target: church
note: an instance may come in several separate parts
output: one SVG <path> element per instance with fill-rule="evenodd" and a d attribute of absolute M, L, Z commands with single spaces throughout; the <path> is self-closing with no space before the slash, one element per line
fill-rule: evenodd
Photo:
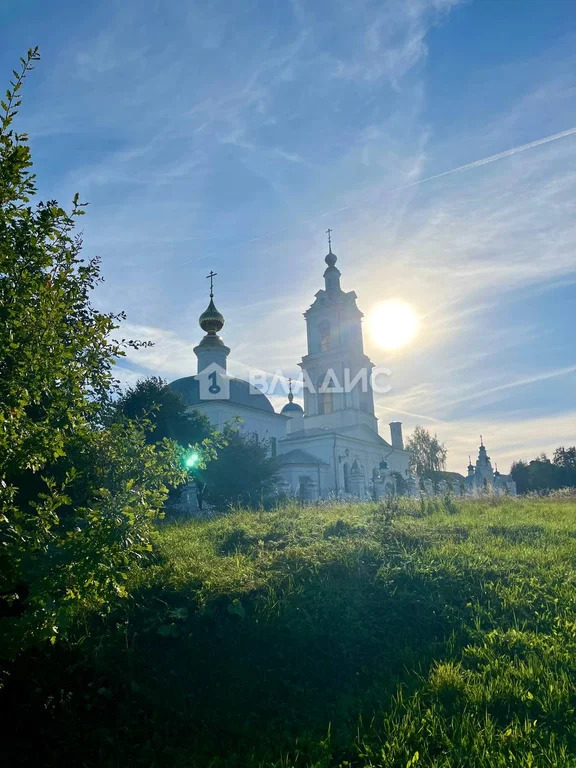
<path fill-rule="evenodd" d="M 493 469 L 492 464 L 482 437 L 480 435 L 480 444 L 478 457 L 475 466 L 469 457 L 468 473 L 464 481 L 464 487 L 467 494 L 472 496 L 476 496 L 488 494 L 515 496 L 517 494 L 516 483 L 510 475 L 505 475 L 500 473 L 497 468 Z"/>
<path fill-rule="evenodd" d="M 194 349 L 197 359 L 197 374 L 173 381 L 169 386 L 183 396 L 189 407 L 203 411 L 214 426 L 221 429 L 226 422 L 240 419 L 241 429 L 269 442 L 278 464 L 279 486 L 284 492 L 306 501 L 337 497 L 378 498 L 396 493 L 401 485 L 404 492 L 414 492 L 416 482 L 409 471 L 409 453 L 404 449 L 401 422 L 391 422 L 389 441 L 380 435 L 374 409 L 372 374 L 373 364 L 363 350 L 362 313 L 357 305 L 355 291 L 343 291 L 329 232 L 329 249 L 325 258 L 324 287 L 317 292 L 311 305 L 304 314 L 307 334 L 307 349 L 299 365 L 302 370 L 303 407 L 294 401 L 291 384 L 287 402 L 278 414 L 268 397 L 248 382 L 228 375 L 227 360 L 230 350 L 219 335 L 226 321 L 214 304 L 212 272 L 209 305 L 199 318 L 199 324 L 205 335 Z"/>

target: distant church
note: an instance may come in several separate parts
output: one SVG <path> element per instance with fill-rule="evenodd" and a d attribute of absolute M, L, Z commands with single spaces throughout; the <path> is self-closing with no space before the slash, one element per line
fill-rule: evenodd
<path fill-rule="evenodd" d="M 243 430 L 270 442 L 277 457 L 281 487 L 288 493 L 309 501 L 329 497 L 379 497 L 396 493 L 399 484 L 408 492 L 417 494 L 416 481 L 409 473 L 409 452 L 404 451 L 401 422 L 390 423 L 390 442 L 379 435 L 371 381 L 372 363 L 363 351 L 362 314 L 357 305 L 355 292 L 341 290 L 339 273 L 329 237 L 329 251 L 325 258 L 324 287 L 316 293 L 314 302 L 304 314 L 307 328 L 307 351 L 299 364 L 303 372 L 304 409 L 294 401 L 291 389 L 286 403 L 280 413 L 275 412 L 270 400 L 248 382 L 228 375 L 226 369 L 229 350 L 218 334 L 224 325 L 224 318 L 214 304 L 212 282 L 209 305 L 199 318 L 200 327 L 206 334 L 194 349 L 198 362 L 197 374 L 176 380 L 169 386 L 182 395 L 189 406 L 204 412 L 214 426 L 221 429 L 227 421 L 240 416 Z"/>
<path fill-rule="evenodd" d="M 517 492 L 516 484 L 510 475 L 505 475 L 500 473 L 497 468 L 494 470 L 492 466 L 491 461 L 481 436 L 478 458 L 474 466 L 469 458 L 468 472 L 467 476 L 464 480 L 464 487 L 467 494 L 474 496 L 489 494 L 504 495 L 510 495 L 515 496 Z"/>

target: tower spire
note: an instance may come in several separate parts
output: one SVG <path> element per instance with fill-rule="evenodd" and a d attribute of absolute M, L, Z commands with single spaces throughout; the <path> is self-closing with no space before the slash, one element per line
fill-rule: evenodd
<path fill-rule="evenodd" d="M 288 399 L 291 404 L 293 400 L 292 383 L 292 378 L 289 378 L 288 380 L 289 388 Z"/>
<path fill-rule="evenodd" d="M 337 256 L 332 252 L 331 243 L 332 228 L 328 228 L 326 231 L 328 238 L 329 251 L 325 258 L 325 260 L 327 267 L 324 274 L 326 289 L 330 294 L 334 295 L 340 293 L 340 273 L 336 266 Z"/>

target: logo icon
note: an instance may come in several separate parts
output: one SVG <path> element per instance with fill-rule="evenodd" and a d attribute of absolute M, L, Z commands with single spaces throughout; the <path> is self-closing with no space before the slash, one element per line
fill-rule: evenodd
<path fill-rule="evenodd" d="M 200 400 L 228 400 L 230 397 L 230 380 L 224 369 L 215 363 L 213 363 L 197 374 L 196 378 L 199 382 L 199 394 Z"/>

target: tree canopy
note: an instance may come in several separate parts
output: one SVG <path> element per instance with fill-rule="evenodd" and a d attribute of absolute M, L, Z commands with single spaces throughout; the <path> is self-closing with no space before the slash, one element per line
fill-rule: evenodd
<path fill-rule="evenodd" d="M 567 487 L 576 487 L 576 447 L 560 447 L 555 450 L 551 461 L 544 453 L 529 462 L 522 460 L 516 461 L 512 465 L 510 474 L 515 481 L 519 493 L 538 492 L 561 489 Z"/>
<path fill-rule="evenodd" d="M 270 447 L 267 441 L 259 441 L 256 435 L 243 433 L 236 424 L 231 423 L 226 425 L 223 431 L 223 441 L 217 452 L 217 460 L 207 464 L 205 469 L 197 474 L 197 482 L 205 485 L 205 497 L 207 501 L 219 507 L 234 505 L 241 505 L 253 507 L 266 503 L 273 491 L 276 472 L 275 460 L 270 456 Z"/>
<path fill-rule="evenodd" d="M 146 419 L 145 429 L 148 442 L 155 443 L 165 438 L 174 440 L 184 447 L 201 443 L 210 437 L 214 431 L 208 418 L 197 409 L 189 410 L 184 398 L 168 386 L 167 382 L 158 377 L 150 377 L 139 381 L 132 387 L 128 388 L 119 398 L 114 407 L 113 418 Z"/>
<path fill-rule="evenodd" d="M 421 477 L 428 477 L 435 479 L 439 472 L 445 470 L 447 454 L 447 450 L 444 444 L 439 442 L 436 434 L 432 435 L 429 431 L 420 426 L 416 426 L 413 432 L 407 441 L 406 450 L 410 451 L 410 465 L 411 471 Z"/>
<path fill-rule="evenodd" d="M 124 315 L 100 312 L 91 304 L 91 294 L 101 279 L 98 259 L 82 260 L 80 238 L 75 232 L 75 220 L 85 212 L 76 195 L 70 213 L 55 201 L 31 203 L 37 191 L 26 134 L 13 131 L 23 83 L 39 57 L 37 49 L 31 49 L 13 76 L 10 88 L 0 106 L 0 427 L 0 614 L 18 615 L 7 637 L 8 654 L 47 637 L 54 641 L 64 630 L 70 613 L 80 607 L 99 609 L 114 595 L 123 594 L 126 572 L 151 549 L 152 521 L 161 510 L 169 487 L 183 480 L 176 443 L 147 444 L 145 431 L 131 420 L 103 427 L 104 416 L 114 389 L 113 363 L 132 342 L 113 338 Z"/>

